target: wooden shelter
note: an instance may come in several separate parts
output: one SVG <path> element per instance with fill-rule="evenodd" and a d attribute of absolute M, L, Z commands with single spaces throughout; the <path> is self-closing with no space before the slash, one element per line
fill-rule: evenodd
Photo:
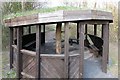
<path fill-rule="evenodd" d="M 103 42 L 103 49 L 102 54 L 103 52 L 101 66 L 102 71 L 106 73 L 107 71 L 107 61 L 109 54 L 109 23 L 111 23 L 113 22 L 113 18 L 111 13 L 109 12 L 94 10 L 78 10 L 74 11 L 59 11 L 48 13 L 44 13 L 31 15 L 19 17 L 14 18 L 5 20 L 5 24 L 10 30 L 10 68 L 16 67 L 17 77 L 20 78 L 27 78 L 25 77 L 32 78 L 84 78 L 82 77 L 83 75 L 84 47 L 84 33 L 86 34 L 87 34 L 87 24 L 91 24 L 94 25 L 94 35 L 97 36 L 97 25 L 102 25 L 102 33 L 101 31 Z M 47 24 L 57 24 L 56 27 L 56 54 L 42 54 L 45 52 L 41 52 L 41 42 L 45 44 L 45 28 Z M 23 31 L 24 33 L 23 27 L 28 27 L 29 29 L 29 34 L 31 34 L 31 26 L 33 26 L 33 24 L 36 29 L 36 33 L 34 38 L 36 39 L 36 51 L 34 51 L 28 50 L 23 48 L 23 44 L 24 40 L 22 39 L 23 37 Z M 77 53 L 73 54 L 69 54 L 69 27 L 70 23 L 76 23 L 77 25 L 77 36 L 79 43 L 79 54 Z M 62 23 L 64 23 L 64 52 L 62 55 L 61 45 L 61 31 Z M 14 44 L 14 33 L 15 35 L 14 30 L 17 30 L 17 35 L 16 44 Z M 41 32 L 41 28 L 43 27 L 43 32 Z M 84 28 L 85 28 L 85 32 L 84 32 Z M 43 33 L 43 35 L 40 34 Z"/>

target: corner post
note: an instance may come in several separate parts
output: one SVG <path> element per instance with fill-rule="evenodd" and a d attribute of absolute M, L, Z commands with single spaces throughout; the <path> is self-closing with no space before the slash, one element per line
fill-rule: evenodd
<path fill-rule="evenodd" d="M 20 51 L 22 48 L 22 35 L 23 27 L 17 27 L 17 78 L 20 79 L 22 78 L 21 71 L 22 73 L 23 64 L 23 62 L 22 59 L 23 61 L 22 57 L 22 53 Z"/>
<path fill-rule="evenodd" d="M 41 66 L 40 62 L 41 64 L 41 60 L 40 56 L 41 52 L 40 53 L 41 49 L 41 25 L 36 25 L 36 80 L 39 80 L 41 76 L 41 72 L 40 74 L 41 70 L 40 64 Z"/>
<path fill-rule="evenodd" d="M 104 41 L 103 46 L 103 50 L 102 63 L 102 71 L 106 73 L 107 73 L 107 64 L 109 56 L 109 24 L 107 22 L 106 24 L 102 24 L 103 28 L 103 39 Z"/>

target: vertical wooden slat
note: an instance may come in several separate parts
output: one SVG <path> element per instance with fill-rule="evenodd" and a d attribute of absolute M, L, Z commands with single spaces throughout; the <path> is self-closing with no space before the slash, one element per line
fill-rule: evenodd
<path fill-rule="evenodd" d="M 39 80 L 40 78 L 40 65 L 41 59 L 40 58 L 41 44 L 41 25 L 36 25 L 36 79 Z"/>
<path fill-rule="evenodd" d="M 102 39 L 103 37 L 103 26 L 102 24 L 101 36 Z"/>
<path fill-rule="evenodd" d="M 83 76 L 83 68 L 84 62 L 83 64 L 84 60 L 84 24 L 80 23 L 79 24 L 79 45 L 80 55 L 79 62 L 80 66 L 79 64 L 79 69 L 80 73 L 79 71 L 79 77 L 82 78 Z"/>
<path fill-rule="evenodd" d="M 45 45 L 45 23 L 43 26 L 43 42 Z"/>
<path fill-rule="evenodd" d="M 69 78 L 69 66 L 68 68 L 69 64 L 68 66 L 69 62 L 69 23 L 65 23 L 64 27 L 65 35 L 64 34 L 65 38 L 65 46 L 64 50 L 65 58 L 64 71 L 65 75 L 64 73 L 65 78 Z"/>
<path fill-rule="evenodd" d="M 13 63 L 13 46 L 12 48 L 13 42 L 13 28 L 10 28 L 10 69 L 14 68 L 13 67 L 12 65 Z"/>
<path fill-rule="evenodd" d="M 77 23 L 77 41 L 79 38 L 79 23 Z"/>
<path fill-rule="evenodd" d="M 87 24 L 85 24 L 85 34 L 89 33 L 87 31 Z M 87 39 L 87 35 L 86 34 L 85 39 Z"/>
<path fill-rule="evenodd" d="M 56 30 L 56 52 L 57 54 L 61 54 L 61 31 L 62 23 L 57 23 Z"/>
<path fill-rule="evenodd" d="M 103 50 L 102 63 L 102 71 L 106 73 L 107 73 L 107 62 L 109 54 L 109 24 L 104 24 L 102 25 L 103 27 L 103 39 L 104 41 L 103 46 Z"/>
<path fill-rule="evenodd" d="M 96 37 L 97 33 L 97 24 L 94 24 L 94 34 Z"/>
<path fill-rule="evenodd" d="M 21 63 L 23 63 L 22 59 L 22 55 L 20 51 L 22 48 L 22 29 L 23 31 L 22 27 L 17 27 L 17 78 L 22 78 L 22 75 L 21 75 L 23 64 Z"/>

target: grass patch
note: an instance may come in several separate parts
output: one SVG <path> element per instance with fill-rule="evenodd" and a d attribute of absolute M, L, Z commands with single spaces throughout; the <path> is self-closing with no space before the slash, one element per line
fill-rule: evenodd
<path fill-rule="evenodd" d="M 21 12 L 13 13 L 6 15 L 3 16 L 3 20 L 17 17 L 21 16 L 25 16 L 39 13 L 43 13 L 52 12 L 60 10 L 77 10 L 81 9 L 77 7 L 63 6 L 59 6 L 57 7 L 49 8 L 35 9 L 34 10 Z"/>

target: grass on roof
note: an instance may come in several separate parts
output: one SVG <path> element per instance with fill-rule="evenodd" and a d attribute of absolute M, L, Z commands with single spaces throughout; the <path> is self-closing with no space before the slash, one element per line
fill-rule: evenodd
<path fill-rule="evenodd" d="M 39 13 L 43 13 L 52 12 L 60 10 L 80 10 L 80 8 L 76 7 L 62 6 L 57 6 L 59 7 L 47 8 L 35 9 L 33 10 L 21 12 L 13 13 L 6 15 L 3 16 L 3 20 L 12 18 L 21 16 L 25 16 Z"/>

